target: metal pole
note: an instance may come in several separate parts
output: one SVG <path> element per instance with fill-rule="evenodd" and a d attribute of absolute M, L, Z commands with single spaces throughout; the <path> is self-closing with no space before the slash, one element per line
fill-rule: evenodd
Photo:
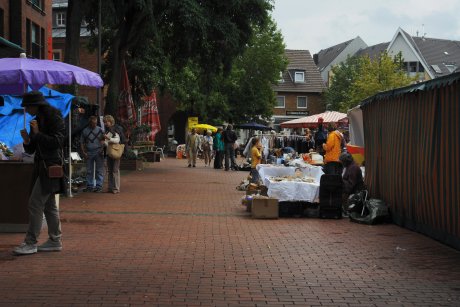
<path fill-rule="evenodd" d="M 101 31 L 102 33 L 101 26 L 101 15 L 102 5 L 101 0 L 99 0 L 98 3 L 98 52 L 97 56 L 98 74 L 101 75 Z M 101 88 L 97 88 L 97 105 L 99 106 L 98 110 L 98 114 L 99 116 L 103 115 L 104 111 L 105 110 L 101 110 L 102 96 L 101 98 L 102 93 Z"/>
<path fill-rule="evenodd" d="M 68 115 L 69 135 L 68 140 L 69 138 L 69 151 L 68 162 L 69 174 L 68 178 L 69 182 L 69 186 L 67 194 L 68 197 L 73 197 L 72 192 L 72 182 L 71 184 L 72 178 L 72 157 L 71 159 L 72 143 L 71 135 L 72 130 L 71 127 L 72 105 L 70 105 L 70 109 Z"/>

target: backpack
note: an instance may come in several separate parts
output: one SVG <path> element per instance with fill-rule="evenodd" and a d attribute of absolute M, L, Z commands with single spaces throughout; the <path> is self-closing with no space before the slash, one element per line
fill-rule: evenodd
<path fill-rule="evenodd" d="M 118 124 L 116 124 L 114 128 L 115 132 L 119 135 L 120 139 L 120 144 L 126 144 L 127 142 L 126 136 L 125 135 L 124 130 L 122 126 Z"/>

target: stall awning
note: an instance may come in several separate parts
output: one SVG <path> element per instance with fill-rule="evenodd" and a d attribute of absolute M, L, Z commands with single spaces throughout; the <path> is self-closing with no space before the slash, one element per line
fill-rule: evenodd
<path fill-rule="evenodd" d="M 20 53 L 25 53 L 26 51 L 21 47 L 1 37 L 0 38 L 0 58 L 7 57 L 19 57 Z"/>
<path fill-rule="evenodd" d="M 334 111 L 328 111 L 326 112 L 317 114 L 288 121 L 280 124 L 281 128 L 305 128 L 310 127 L 317 124 L 319 118 L 323 118 L 323 124 L 334 123 L 338 123 L 347 122 L 347 114 Z"/>

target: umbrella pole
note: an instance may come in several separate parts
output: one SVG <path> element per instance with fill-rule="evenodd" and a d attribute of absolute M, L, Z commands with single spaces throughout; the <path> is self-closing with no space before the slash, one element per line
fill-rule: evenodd
<path fill-rule="evenodd" d="M 69 185 L 67 193 L 67 197 L 73 197 L 72 192 L 72 182 L 71 184 L 72 178 L 72 168 L 71 170 L 72 165 L 71 151 L 72 150 L 71 145 L 72 144 L 71 135 L 72 130 L 71 127 L 71 114 L 72 106 L 70 106 L 70 110 L 68 115 L 69 119 L 68 121 L 69 127 L 69 150 L 68 163 L 69 175 L 68 177 L 69 181 Z"/>

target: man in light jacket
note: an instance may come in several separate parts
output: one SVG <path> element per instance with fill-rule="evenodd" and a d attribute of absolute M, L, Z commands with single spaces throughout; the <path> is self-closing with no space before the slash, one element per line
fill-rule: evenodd
<path fill-rule="evenodd" d="M 200 138 L 196 132 L 196 128 L 192 128 L 191 132 L 188 136 L 186 142 L 186 150 L 188 162 L 188 167 L 196 167 L 196 161 L 198 150 L 200 147 Z"/>

